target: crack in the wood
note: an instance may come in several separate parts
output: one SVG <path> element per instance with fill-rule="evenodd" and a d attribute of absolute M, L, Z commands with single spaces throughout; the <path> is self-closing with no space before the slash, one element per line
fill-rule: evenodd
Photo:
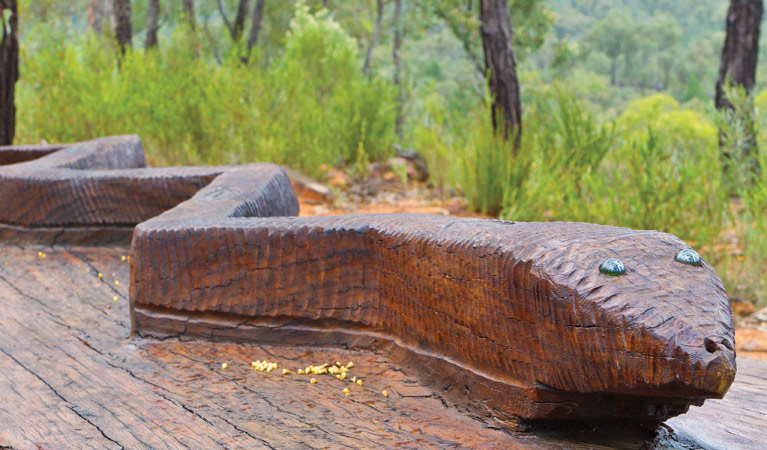
<path fill-rule="evenodd" d="M 0 347 L 0 351 L 13 360 L 17 364 L 48 387 L 53 393 L 65 403 L 67 408 L 69 409 L 80 418 L 93 427 L 107 440 L 117 445 L 122 450 L 126 449 L 118 441 L 109 437 L 99 426 L 92 422 L 84 415 L 77 410 L 74 404 L 57 391 L 52 385 L 38 374 L 27 367 L 12 355 Z"/>
<path fill-rule="evenodd" d="M 171 391 L 144 378 L 140 377 L 128 368 L 117 365 L 107 360 L 104 361 L 111 367 L 125 371 L 131 377 L 141 382 L 163 391 L 171 393 Z M 217 425 L 184 404 L 159 392 L 155 391 L 157 395 L 174 405 L 178 406 L 197 417 L 213 427 L 217 427 Z M 215 442 L 225 448 L 225 444 L 217 441 Z M 114 354 L 110 353 L 108 355 L 114 358 Z"/>
<path fill-rule="evenodd" d="M 267 441 L 264 439 L 254 435 L 246 430 L 239 427 L 226 418 L 221 417 L 222 420 L 231 426 L 235 429 L 244 434 L 259 442 L 270 449 L 277 450 L 277 448 L 273 446 Z"/>

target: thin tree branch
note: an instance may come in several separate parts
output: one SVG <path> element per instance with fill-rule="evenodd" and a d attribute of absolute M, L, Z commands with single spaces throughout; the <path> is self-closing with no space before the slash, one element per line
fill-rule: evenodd
<path fill-rule="evenodd" d="M 369 77 L 372 54 L 379 38 L 382 26 L 382 21 L 384 2 L 383 0 L 377 0 L 377 14 L 376 21 L 369 44 L 367 49 L 363 67 L 363 74 Z"/>
<path fill-rule="evenodd" d="M 248 64 L 252 49 L 257 43 L 261 25 L 265 0 L 257 0 L 257 2 L 252 15 L 251 27 L 247 45 L 246 55 L 242 59 L 243 64 Z"/>
<path fill-rule="evenodd" d="M 233 27 L 226 14 L 223 8 L 223 6 L 221 0 L 217 0 L 217 2 L 218 8 L 223 20 L 225 25 L 228 29 L 230 33 L 230 37 L 234 35 L 234 31 Z"/>
<path fill-rule="evenodd" d="M 445 21 L 451 31 L 461 42 L 462 46 L 474 65 L 476 71 L 484 78 L 485 76 L 485 68 L 480 62 L 478 58 L 474 53 L 471 48 L 468 33 L 462 31 L 458 28 L 457 24 L 450 20 L 445 12 L 438 8 L 435 11 L 436 15 Z"/>

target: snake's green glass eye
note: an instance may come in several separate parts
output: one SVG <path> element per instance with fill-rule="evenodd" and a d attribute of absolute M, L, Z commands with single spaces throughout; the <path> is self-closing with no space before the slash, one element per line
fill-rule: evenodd
<path fill-rule="evenodd" d="M 600 272 L 607 275 L 613 276 L 617 276 L 625 274 L 626 270 L 624 264 L 620 261 L 613 258 L 609 258 L 602 263 L 599 268 Z"/>
<path fill-rule="evenodd" d="M 695 251 L 691 249 L 683 249 L 676 255 L 675 260 L 681 263 L 696 266 L 701 266 L 701 258 L 699 254 Z"/>

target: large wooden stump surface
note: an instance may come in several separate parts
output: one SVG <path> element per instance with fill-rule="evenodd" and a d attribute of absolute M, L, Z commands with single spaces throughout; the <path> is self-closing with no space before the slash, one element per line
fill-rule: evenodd
<path fill-rule="evenodd" d="M 424 386 L 383 355 L 364 351 L 169 340 L 161 341 L 129 338 L 128 291 L 129 263 L 120 259 L 129 252 L 127 247 L 77 248 L 0 246 L 0 446 L 18 449 L 53 448 L 450 448 L 642 448 L 701 448 L 752 449 L 765 448 L 764 431 L 767 427 L 767 364 L 740 357 L 737 377 L 725 399 L 709 401 L 666 423 L 657 439 L 639 429 L 606 427 L 542 429 L 514 433 L 500 430 L 492 420 L 469 415 L 444 402 L 440 394 Z M 344 383 L 330 376 L 316 376 L 318 384 L 310 384 L 308 376 L 296 375 L 296 370 L 310 364 L 354 361 L 353 374 L 365 380 L 363 386 L 352 386 L 348 396 L 342 392 Z M 279 370 L 269 373 L 254 371 L 249 362 L 264 359 L 279 363 Z M 281 368 L 293 369 L 293 375 L 282 377 Z"/>

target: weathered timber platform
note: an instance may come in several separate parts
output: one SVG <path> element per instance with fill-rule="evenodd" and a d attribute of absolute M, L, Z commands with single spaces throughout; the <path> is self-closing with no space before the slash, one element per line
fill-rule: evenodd
<path fill-rule="evenodd" d="M 380 353 L 317 347 L 309 348 L 168 340 L 160 341 L 129 338 L 128 290 L 129 264 L 120 259 L 130 251 L 127 247 L 78 247 L 2 246 L 0 254 L 0 448 L 26 449 L 51 448 L 492 448 L 603 448 L 752 449 L 767 448 L 767 364 L 741 357 L 736 380 L 723 400 L 713 400 L 665 423 L 657 434 L 632 427 L 590 426 L 585 428 L 569 425 L 520 432 L 502 431 L 492 419 L 473 416 L 444 402 L 440 393 L 426 387 Z M 295 369 L 311 364 L 354 360 L 354 374 L 364 379 L 364 386 L 352 386 L 350 396 L 342 394 L 344 383 L 329 376 L 318 376 L 318 385 L 309 384 L 309 377 L 295 374 Z M 277 362 L 281 370 L 263 374 L 250 367 L 250 362 L 259 358 Z M 292 376 L 281 376 L 282 367 L 294 370 Z M 386 388 L 389 398 L 380 394 Z"/>
<path fill-rule="evenodd" d="M 726 293 L 715 271 L 683 242 L 671 235 L 586 224 L 528 224 L 452 219 L 419 215 L 367 215 L 317 219 L 293 218 L 299 208 L 289 180 L 276 165 L 199 168 L 146 168 L 140 139 L 126 135 L 67 146 L 0 147 L 0 225 L 0 360 L 0 448 L 446 448 L 760 448 L 765 419 L 763 364 L 745 361 L 729 395 L 658 426 L 659 422 L 726 393 L 735 378 L 734 333 Z M 303 366 L 352 360 L 356 365 L 349 375 L 364 379 L 364 386 L 322 375 L 315 384 L 297 372 Z M 629 263 L 611 278 L 597 264 L 614 254 Z M 281 366 L 274 374 L 251 369 L 250 360 L 268 360 Z M 678 259 L 686 251 L 698 261 Z M 133 256 L 129 273 L 126 254 Z"/>

